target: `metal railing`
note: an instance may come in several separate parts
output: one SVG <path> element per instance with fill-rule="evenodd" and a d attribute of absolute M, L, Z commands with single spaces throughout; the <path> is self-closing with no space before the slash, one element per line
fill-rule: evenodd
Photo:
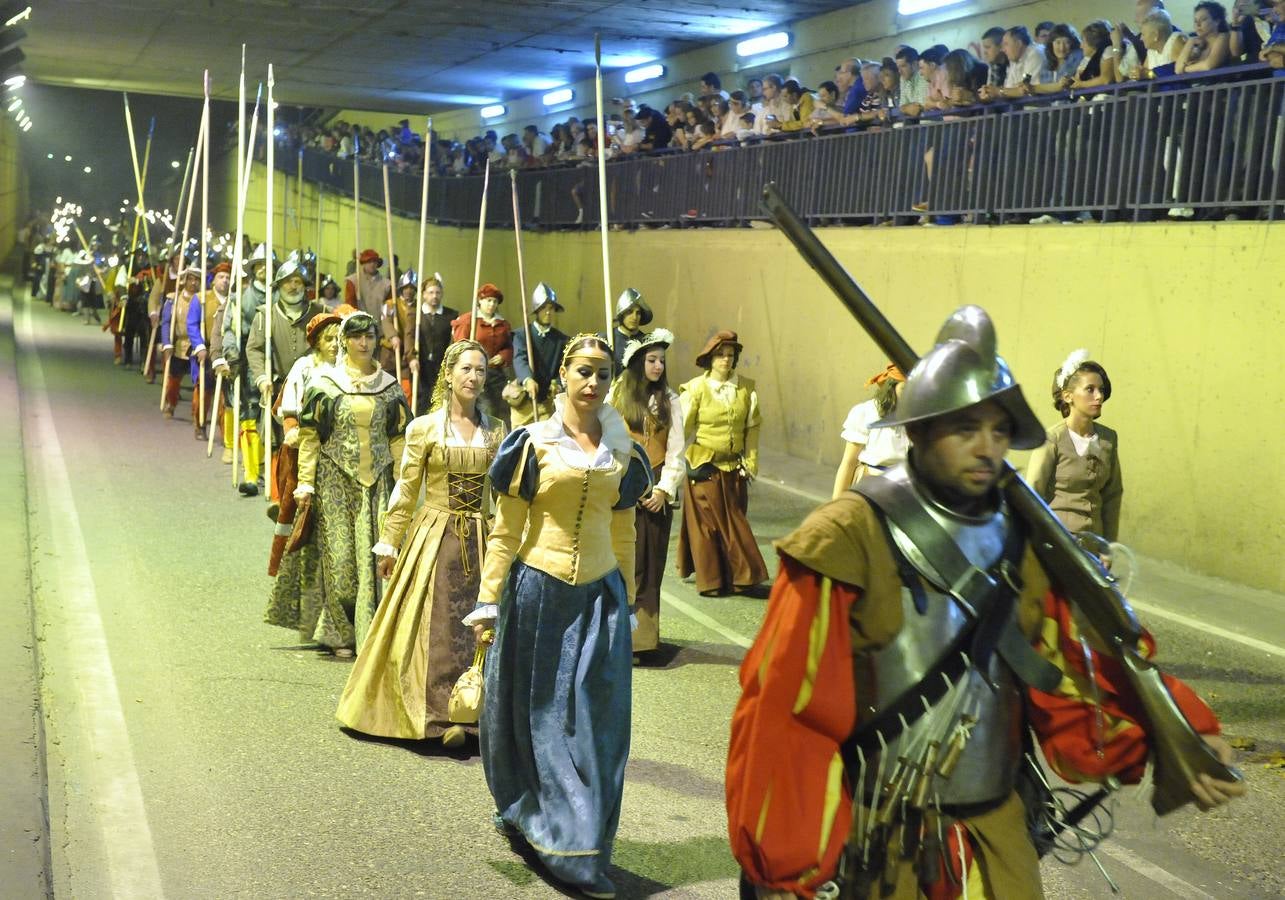
<path fill-rule="evenodd" d="M 613 160 L 607 168 L 608 220 L 623 227 L 693 224 L 740 225 L 765 218 L 758 205 L 762 185 L 773 180 L 799 212 L 815 222 L 911 222 L 923 215 L 1002 223 L 1047 213 L 1066 217 L 1086 213 L 1102 221 L 1143 220 L 1173 207 L 1214 213 L 1231 211 L 1276 220 L 1285 214 L 1285 74 L 1253 66 L 1221 71 L 1213 84 L 1178 77 L 997 106 L 973 107 L 915 121 L 898 121 L 861 131 L 761 141 L 696 152 L 655 154 Z M 518 174 L 523 222 L 551 228 L 596 227 L 599 209 L 596 170 L 591 164 L 523 170 Z M 482 190 L 481 176 L 432 177 L 427 216 L 442 224 L 477 224 Z M 352 197 L 352 162 L 305 149 L 303 177 Z M 391 206 L 401 214 L 418 217 L 421 185 L 419 175 L 390 173 Z M 490 191 L 487 224 L 512 226 L 511 199 L 501 180 Z M 361 196 L 377 205 L 383 198 L 380 167 L 360 165 Z M 293 174 L 296 160 L 279 152 L 280 168 Z"/>

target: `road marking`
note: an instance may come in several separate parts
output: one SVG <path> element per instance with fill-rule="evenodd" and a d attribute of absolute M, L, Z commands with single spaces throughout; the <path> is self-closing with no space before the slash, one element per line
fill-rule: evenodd
<path fill-rule="evenodd" d="M 723 625 L 715 619 L 699 609 L 680 599 L 667 590 L 661 589 L 661 599 L 687 617 L 743 648 L 748 649 L 752 644 L 752 640 Z"/>
<path fill-rule="evenodd" d="M 1130 598 L 1128 603 L 1136 609 L 1144 612 L 1148 615 L 1169 620 L 1193 629 L 1220 637 L 1275 656 L 1285 658 L 1285 648 L 1251 637 L 1236 633 L 1199 619 L 1174 612 L 1152 604 Z"/>
<path fill-rule="evenodd" d="M 1173 874 L 1167 870 L 1149 862 L 1138 855 L 1117 843 L 1104 843 L 1098 848 L 1101 853 L 1121 863 L 1140 875 L 1162 886 L 1177 896 L 1194 900 L 1216 900 L 1213 896 Z"/>
<path fill-rule="evenodd" d="M 59 711 L 71 714 L 62 731 L 78 728 L 60 748 L 69 771 L 66 812 L 86 813 L 94 819 L 93 837 L 105 851 L 111 897 L 163 897 L 160 875 L 86 549 L 38 353 L 33 338 L 29 305 L 21 302 L 16 337 L 29 360 L 30 392 L 24 395 L 27 465 L 39 474 L 40 493 L 35 495 L 37 505 L 54 525 L 48 536 L 54 545 L 53 563 L 41 569 L 40 580 L 53 585 L 60 621 L 57 626 L 58 656 L 71 663 L 66 674 L 72 685 L 71 701 Z M 53 816 L 54 843 L 66 846 L 73 831 L 83 826 L 66 815 L 61 822 Z M 76 893 L 76 886 L 62 886 L 60 892 Z"/>

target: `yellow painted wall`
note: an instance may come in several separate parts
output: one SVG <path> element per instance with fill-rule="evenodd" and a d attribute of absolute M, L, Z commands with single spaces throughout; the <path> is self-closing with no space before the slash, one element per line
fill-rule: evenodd
<path fill-rule="evenodd" d="M 970 46 L 990 27 L 1023 24 L 1032 29 L 1040 21 L 1068 22 L 1078 29 L 1099 17 L 1114 22 L 1124 15 L 1132 28 L 1133 0 L 975 0 L 952 9 L 908 17 L 896 14 L 897 0 L 874 0 L 787 25 L 794 41 L 786 50 L 745 59 L 735 56 L 737 38 L 662 60 L 668 71 L 662 79 L 635 86 L 625 84 L 622 69 L 604 74 L 604 97 L 623 96 L 661 108 L 684 92 L 699 92 L 699 78 L 708 71 L 720 73 L 725 91 L 740 88 L 749 77 L 771 72 L 794 77 L 813 90 L 821 82 L 832 78 L 836 63 L 853 56 L 877 59 L 889 55 L 902 43 L 922 49 L 939 42 L 953 48 Z M 435 130 L 443 136 L 464 139 L 491 128 L 502 134 L 536 123 L 546 130 L 555 122 L 594 114 L 594 81 L 574 82 L 575 100 L 550 112 L 540 103 L 543 91 L 505 100 L 507 116 L 483 123 L 476 107 L 434 114 Z M 394 113 L 346 109 L 335 118 L 380 130 L 407 116 L 416 130 L 423 130 L 423 109 Z M 1189 29 L 1196 0 L 1171 0 L 1166 5 L 1177 24 Z"/>
<path fill-rule="evenodd" d="M 1056 421 L 1049 397 L 1052 373 L 1071 350 L 1086 346 L 1108 369 L 1116 391 L 1102 420 L 1119 431 L 1125 484 L 1122 538 L 1142 553 L 1257 587 L 1285 591 L 1285 471 L 1280 410 L 1285 407 L 1285 364 L 1279 349 L 1285 330 L 1285 276 L 1278 262 L 1285 226 L 1239 222 L 1221 224 L 825 229 L 821 236 L 917 350 L 928 346 L 945 316 L 964 303 L 981 303 L 995 316 L 1001 348 L 1046 424 Z M 850 406 L 868 397 L 863 381 L 886 361 L 784 239 L 772 229 L 700 229 L 611 233 L 612 294 L 635 285 L 657 312 L 654 325 L 669 327 L 678 337 L 670 358 L 672 382 L 695 375 L 693 357 L 706 338 L 719 327 L 737 330 L 746 344 L 741 370 L 757 380 L 765 416 L 764 446 L 810 460 L 835 465 L 841 452 L 840 426 Z M 568 308 L 561 326 L 568 331 L 601 329 L 604 318 L 598 233 L 524 234 L 526 284 L 549 280 Z M 473 277 L 476 230 L 431 227 L 425 269 L 443 273 L 448 303 L 466 305 Z M 518 320 L 516 264 L 512 232 L 492 229 L 486 236 L 482 279 L 496 282 L 508 295 L 503 312 Z M 353 247 L 351 202 L 327 194 L 323 214 L 322 268 L 338 269 Z M 395 244 L 404 265 L 414 265 L 418 223 L 395 218 Z M 386 253 L 382 209 L 363 208 L 361 241 Z M 257 165 L 248 206 L 248 231 L 263 234 L 263 168 Z M 314 242 L 316 198 L 309 184 L 305 193 L 305 238 Z"/>
<path fill-rule="evenodd" d="M 8 255 L 16 240 L 16 233 L 27 213 L 26 182 L 25 174 L 22 169 L 19 142 L 19 132 L 14 122 L 7 116 L 0 120 L 0 260 Z"/>

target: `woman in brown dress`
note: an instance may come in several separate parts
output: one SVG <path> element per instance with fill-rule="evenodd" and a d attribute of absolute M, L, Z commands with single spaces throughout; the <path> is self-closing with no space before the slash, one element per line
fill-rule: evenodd
<path fill-rule="evenodd" d="M 440 738 L 448 748 L 463 744 L 466 733 L 477 734 L 476 726 L 451 724 L 447 708 L 452 688 L 461 674 L 471 665 L 475 648 L 472 629 L 461 622 L 475 607 L 486 535 L 487 471 L 504 434 L 503 425 L 477 408 L 487 374 L 487 354 L 480 344 L 466 340 L 453 343 L 445 352 L 429 414 L 412 420 L 407 432 L 400 479 L 394 487 L 379 541 L 374 547 L 379 577 L 389 580 L 335 714 L 343 725 L 367 734 L 406 739 Z M 425 502 L 415 509 L 423 489 Z"/>
<path fill-rule="evenodd" d="M 666 376 L 666 351 L 675 337 L 666 329 L 657 329 L 638 340 L 629 340 L 622 352 L 622 371 L 613 386 L 608 399 L 624 419 L 631 438 L 645 449 L 653 474 L 654 488 L 637 504 L 635 569 L 637 626 L 633 633 L 633 652 L 643 654 L 659 649 L 660 587 L 666 565 L 674 510 L 684 477 L 684 453 L 683 410 L 678 394 L 669 386 Z"/>
<path fill-rule="evenodd" d="M 768 571 L 747 519 L 748 485 L 758 475 L 758 440 L 761 417 L 754 382 L 736 373 L 742 346 L 735 332 L 719 331 L 709 341 L 695 362 L 707 371 L 683 385 L 680 391 L 685 412 L 685 433 L 693 442 L 686 451 L 687 475 L 684 485 L 683 515 L 678 548 L 680 576 L 685 577 L 695 572 L 697 591 L 707 596 L 746 591 L 768 579 Z"/>

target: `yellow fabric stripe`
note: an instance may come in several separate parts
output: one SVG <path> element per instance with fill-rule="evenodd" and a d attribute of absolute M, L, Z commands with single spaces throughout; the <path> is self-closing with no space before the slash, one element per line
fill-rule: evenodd
<path fill-rule="evenodd" d="M 761 844 L 762 838 L 765 828 L 766 820 L 769 810 L 772 794 L 773 785 L 769 783 L 756 825 L 755 836 L 755 842 Z"/>
<path fill-rule="evenodd" d="M 818 859 L 823 859 L 828 846 L 832 831 L 836 813 L 842 798 L 842 789 L 845 772 L 844 764 L 840 754 L 836 752 L 832 758 L 828 771 L 818 851 Z"/>
<path fill-rule="evenodd" d="M 821 590 L 817 608 L 810 630 L 808 653 L 804 678 L 802 682 L 792 711 L 794 715 L 798 715 L 806 708 L 812 697 L 821 658 L 828 634 L 828 622 L 831 597 L 832 582 L 830 578 L 824 577 L 821 584 Z"/>

